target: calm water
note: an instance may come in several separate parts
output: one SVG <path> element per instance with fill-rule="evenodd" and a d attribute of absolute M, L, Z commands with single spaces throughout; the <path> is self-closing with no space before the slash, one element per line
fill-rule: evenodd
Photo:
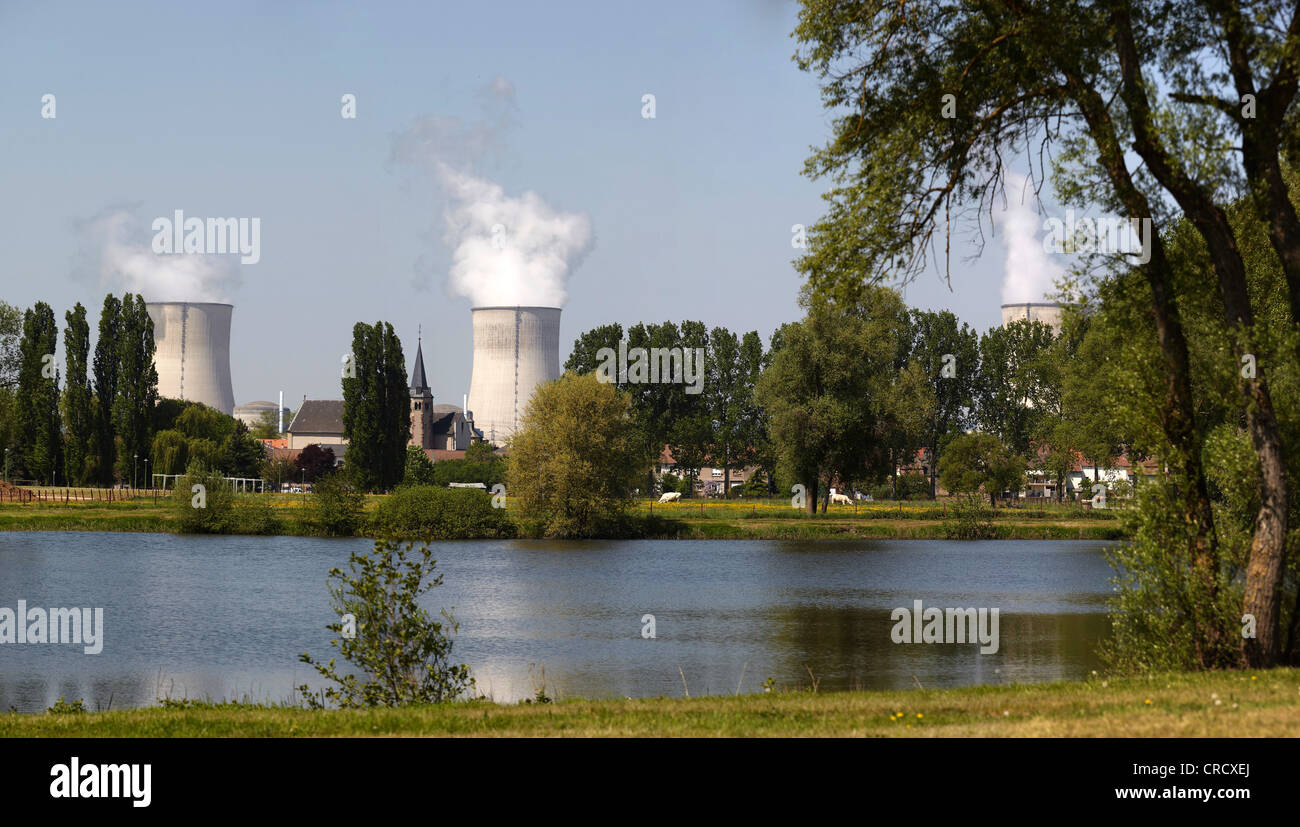
<path fill-rule="evenodd" d="M 1097 666 L 1095 647 L 1107 628 L 1104 612 L 1110 569 L 1101 556 L 1105 543 L 1082 541 L 947 542 L 943 541 L 666 541 L 592 542 L 496 541 L 439 544 L 436 555 L 446 583 L 426 596 L 430 610 L 453 605 L 461 627 L 454 658 L 471 666 L 480 690 L 503 702 L 531 696 L 543 680 L 551 696 L 680 696 L 683 672 L 692 695 L 759 691 L 767 676 L 783 686 L 808 686 L 810 669 L 824 689 L 912 687 L 914 675 L 925 687 L 1078 678 Z M 370 541 L 79 533 L 0 533 L 0 606 L 103 607 L 105 632 L 102 654 L 87 655 L 76 645 L 0 644 L 0 709 L 41 710 L 60 696 L 85 699 L 88 707 L 147 705 L 162 696 L 284 700 L 296 683 L 315 682 L 315 673 L 296 660 L 299 652 L 330 656 L 325 575 Z M 927 606 L 1000 608 L 1000 650 L 981 656 L 976 645 L 893 644 L 890 612 L 919 598 Z M 657 639 L 642 639 L 642 617 L 654 614 Z"/>

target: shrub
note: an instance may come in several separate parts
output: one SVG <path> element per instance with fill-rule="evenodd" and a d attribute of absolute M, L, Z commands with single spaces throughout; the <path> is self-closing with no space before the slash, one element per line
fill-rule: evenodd
<path fill-rule="evenodd" d="M 984 539 L 992 539 L 995 535 L 992 509 L 984 506 L 976 494 L 972 494 L 954 500 L 949 507 L 952 517 L 944 521 L 942 525 L 945 539 L 973 540 Z"/>
<path fill-rule="evenodd" d="M 205 468 L 196 463 L 190 465 L 186 473 L 177 480 L 175 489 L 170 498 L 170 505 L 175 518 L 174 523 L 176 531 L 183 534 L 220 534 L 229 533 L 231 529 L 231 516 L 234 506 L 234 495 L 229 484 L 219 472 Z"/>
<path fill-rule="evenodd" d="M 320 675 L 335 684 L 314 695 L 306 683 L 298 687 L 310 707 L 321 708 L 326 701 L 347 708 L 439 703 L 456 699 L 475 686 L 467 665 L 451 665 L 452 634 L 459 629 L 449 609 L 439 612 L 450 627 L 450 633 L 419 604 L 420 597 L 443 582 L 442 574 L 432 577 L 436 564 L 426 543 L 411 557 L 407 556 L 414 546 L 393 540 L 376 541 L 373 554 L 352 553 L 347 574 L 336 568 L 330 570 L 328 587 L 339 621 L 326 626 L 340 637 L 330 642 L 359 673 L 339 675 L 333 658 L 322 664 L 303 652 L 299 659 L 315 668 Z"/>
<path fill-rule="evenodd" d="M 282 532 L 283 527 L 272 504 L 265 498 L 269 495 L 255 494 L 242 494 L 235 497 L 234 507 L 230 513 L 228 531 L 233 534 L 250 535 L 274 535 Z"/>
<path fill-rule="evenodd" d="M 1140 487 L 1135 506 L 1123 513 L 1130 538 L 1106 553 L 1116 573 L 1111 582 L 1116 586 L 1107 612 L 1113 633 L 1101 646 L 1100 655 L 1111 670 L 1124 674 L 1187 670 L 1234 665 L 1238 656 L 1241 639 L 1242 579 L 1251 540 L 1248 534 L 1221 531 L 1218 551 L 1220 568 L 1209 573 L 1209 580 L 1198 575 L 1191 556 L 1197 540 L 1193 527 L 1179 517 L 1178 496 L 1172 484 L 1158 479 Z M 1210 585 L 1217 594 L 1211 598 Z"/>
<path fill-rule="evenodd" d="M 379 504 L 371 519 L 371 530 L 378 536 L 410 537 L 432 539 L 467 539 L 512 537 L 515 532 L 505 515 L 505 509 L 492 507 L 492 494 L 479 489 L 449 489 L 432 486 L 400 487 Z"/>
<path fill-rule="evenodd" d="M 267 535 L 280 533 L 282 526 L 272 506 L 263 495 L 234 495 L 229 482 L 217 471 L 205 469 L 193 463 L 185 475 L 179 478 L 170 499 L 171 510 L 175 518 L 172 524 L 178 534 L 236 534 Z M 195 491 L 194 486 L 202 486 L 201 491 Z"/>
<path fill-rule="evenodd" d="M 314 530 L 326 536 L 355 536 L 364 522 L 364 498 L 345 475 L 333 474 L 320 479 L 315 485 L 312 500 L 310 523 Z"/>

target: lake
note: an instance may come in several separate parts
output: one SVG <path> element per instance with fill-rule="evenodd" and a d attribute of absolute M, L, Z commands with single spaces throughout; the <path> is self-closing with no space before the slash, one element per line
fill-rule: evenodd
<path fill-rule="evenodd" d="M 1093 541 L 531 541 L 439 542 L 434 552 L 446 581 L 424 598 L 431 612 L 451 606 L 460 625 L 452 657 L 471 666 L 479 691 L 502 703 L 531 697 L 542 684 L 550 697 L 681 696 L 684 682 L 692 695 L 758 692 L 769 676 L 778 687 L 808 687 L 814 675 L 821 690 L 950 686 L 1078 679 L 1098 667 L 1096 647 L 1108 628 L 1105 612 L 1111 570 L 1101 555 L 1108 543 Z M 304 650 L 320 660 L 332 655 L 326 574 L 372 541 L 291 537 L 207 537 L 120 533 L 0 532 L 0 607 L 102 607 L 105 637 L 99 655 L 72 644 L 0 643 L 0 710 L 40 711 L 60 697 L 84 699 L 89 709 L 149 705 L 159 697 L 287 699 L 296 684 L 320 685 L 315 672 L 296 659 Z M 915 599 L 929 607 L 999 609 L 998 651 L 981 655 L 979 643 L 893 643 L 894 608 L 913 609 Z M 654 639 L 642 637 L 645 614 L 654 615 Z"/>

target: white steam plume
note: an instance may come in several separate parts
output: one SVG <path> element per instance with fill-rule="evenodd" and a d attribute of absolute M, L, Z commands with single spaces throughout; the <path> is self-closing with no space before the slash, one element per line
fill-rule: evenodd
<path fill-rule="evenodd" d="M 139 293 L 148 302 L 173 301 L 227 301 L 229 290 L 238 285 L 238 273 L 224 257 L 195 254 L 155 254 L 152 248 L 152 230 L 137 217 L 135 207 L 111 207 L 93 217 L 76 223 L 82 242 L 79 269 L 80 276 L 111 292 Z"/>
<path fill-rule="evenodd" d="M 1002 291 L 1002 303 L 1042 302 L 1055 288 L 1055 280 L 1063 274 L 1062 269 L 1043 248 L 1040 236 L 1042 221 L 1032 205 L 1032 188 L 1024 175 L 1008 172 L 1006 178 L 1008 202 L 1003 218 L 1005 233 L 1004 245 L 1006 253 Z"/>
<path fill-rule="evenodd" d="M 584 215 L 559 211 L 546 204 L 536 192 L 528 191 L 517 197 L 507 196 L 500 185 L 438 163 L 438 175 L 451 200 L 446 210 L 446 241 L 453 249 L 448 288 L 453 294 L 468 297 L 474 306 L 563 306 L 567 297 L 566 284 L 569 274 L 590 248 L 592 235 L 589 219 Z"/>
<path fill-rule="evenodd" d="M 473 306 L 563 306 L 567 297 L 566 280 L 591 248 L 593 237 L 590 219 L 585 214 L 561 211 L 547 204 L 538 193 L 528 190 L 517 196 L 507 195 L 501 185 L 472 171 L 475 162 L 501 151 L 501 136 L 513 124 L 516 111 L 513 86 L 504 77 L 496 77 L 480 94 L 489 113 L 485 120 L 467 124 L 456 118 L 432 116 L 421 119 L 393 139 L 392 161 L 412 165 L 428 170 L 445 199 L 443 239 L 452 251 L 447 290 L 452 295 L 468 297 Z"/>

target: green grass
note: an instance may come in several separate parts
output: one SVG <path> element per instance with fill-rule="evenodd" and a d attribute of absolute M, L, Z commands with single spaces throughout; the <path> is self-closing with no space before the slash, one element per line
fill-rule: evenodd
<path fill-rule="evenodd" d="M 826 514 L 810 515 L 790 507 L 789 501 L 746 501 L 701 499 L 663 505 L 640 500 L 632 513 L 646 520 L 651 536 L 670 539 L 765 539 L 798 540 L 870 538 L 889 539 L 942 539 L 946 536 L 945 521 L 952 517 L 944 502 L 884 502 L 834 507 Z M 114 531 L 167 532 L 173 517 L 165 501 L 143 496 L 135 500 L 22 503 L 0 502 L 0 531 Z M 1050 504 L 1021 509 L 998 508 L 993 523 L 997 539 L 1122 539 L 1124 535 L 1116 511 L 1086 511 L 1078 506 Z M 282 524 L 282 534 L 308 536 L 313 533 L 308 521 L 308 495 L 243 495 L 269 498 Z M 366 511 L 373 511 L 383 496 L 366 496 Z"/>
<path fill-rule="evenodd" d="M 194 704 L 186 708 L 151 708 L 77 714 L 0 715 L 0 737 L 335 737 L 380 736 L 647 737 L 748 737 L 752 736 L 883 737 L 1295 737 L 1300 736 L 1300 669 L 1277 669 L 1272 671 L 1189 673 L 1045 684 L 971 687 L 958 689 L 819 693 L 800 691 L 721 697 L 585 700 L 575 699 L 546 704 L 502 705 L 481 701 L 402 709 L 312 711 L 294 707 L 241 704 Z"/>

